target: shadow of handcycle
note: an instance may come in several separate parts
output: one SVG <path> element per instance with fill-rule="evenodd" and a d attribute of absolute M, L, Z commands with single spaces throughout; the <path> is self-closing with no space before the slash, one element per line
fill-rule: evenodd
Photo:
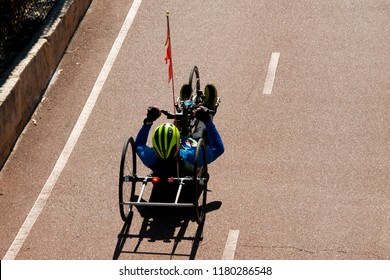
<path fill-rule="evenodd" d="M 188 233 L 188 227 L 190 223 L 195 221 L 194 212 L 190 209 L 168 208 L 152 207 L 154 208 L 140 206 L 137 210 L 142 218 L 142 223 L 139 229 L 136 233 L 131 233 L 131 227 L 134 217 L 134 211 L 130 213 L 118 235 L 118 239 L 113 256 L 114 261 L 118 259 L 122 256 L 128 254 L 137 255 L 151 255 L 166 256 L 172 259 L 174 257 L 188 258 L 190 260 L 194 260 L 201 242 L 203 241 L 203 230 L 205 223 L 198 224 L 195 231 Z M 173 243 L 170 252 L 146 251 L 141 251 L 141 243 L 146 242 L 161 242 L 166 244 Z M 188 253 L 177 253 L 178 245 L 183 241 L 191 241 L 192 245 Z M 207 204 L 205 208 L 206 213 L 219 209 L 222 204 L 220 201 L 214 201 Z M 126 242 L 132 239 L 135 240 L 135 245 L 129 249 L 124 249 Z"/>

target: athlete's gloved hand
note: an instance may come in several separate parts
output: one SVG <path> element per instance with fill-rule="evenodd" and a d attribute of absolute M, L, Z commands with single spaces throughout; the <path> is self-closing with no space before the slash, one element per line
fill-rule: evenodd
<path fill-rule="evenodd" d="M 199 120 L 205 122 L 209 120 L 210 120 L 210 112 L 208 108 L 204 106 L 201 106 L 197 108 L 193 111 L 194 116 Z"/>
<path fill-rule="evenodd" d="M 160 117 L 161 113 L 161 111 L 156 107 L 148 107 L 147 111 L 147 115 L 145 119 L 144 120 L 144 124 L 151 124 Z"/>

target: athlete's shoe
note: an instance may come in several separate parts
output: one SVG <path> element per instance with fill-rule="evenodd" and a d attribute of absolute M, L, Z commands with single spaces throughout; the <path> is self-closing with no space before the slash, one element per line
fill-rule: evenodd
<path fill-rule="evenodd" d="M 205 98 L 203 103 L 208 109 L 212 110 L 216 110 L 218 106 L 219 102 L 218 94 L 217 91 L 216 87 L 212 84 L 207 84 L 204 91 Z"/>
<path fill-rule="evenodd" d="M 181 89 L 180 92 L 180 99 L 183 101 L 185 101 L 189 99 L 191 95 L 191 86 L 188 84 L 184 84 Z"/>

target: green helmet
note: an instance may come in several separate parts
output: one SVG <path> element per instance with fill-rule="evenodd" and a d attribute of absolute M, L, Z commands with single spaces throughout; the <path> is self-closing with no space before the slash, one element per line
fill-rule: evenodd
<path fill-rule="evenodd" d="M 167 123 L 161 125 L 157 127 L 153 133 L 152 138 L 152 144 L 155 152 L 158 157 L 164 159 L 173 158 L 177 153 L 179 149 L 180 137 L 180 133 L 178 129 L 173 124 Z"/>

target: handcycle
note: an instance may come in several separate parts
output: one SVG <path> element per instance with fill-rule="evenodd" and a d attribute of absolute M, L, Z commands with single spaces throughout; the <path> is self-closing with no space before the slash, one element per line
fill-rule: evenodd
<path fill-rule="evenodd" d="M 199 139 L 197 144 L 194 163 L 192 171 L 186 172 L 183 177 L 179 175 L 162 178 L 153 173 L 145 176 L 139 176 L 137 173 L 137 158 L 135 145 L 133 137 L 129 136 L 125 141 L 123 145 L 120 164 L 119 181 L 119 209 L 122 220 L 126 222 L 133 213 L 133 207 L 183 207 L 187 208 L 192 207 L 196 222 L 200 225 L 204 223 L 206 213 L 205 209 L 207 197 L 207 186 L 209 178 L 207 165 L 206 144 L 205 139 Z M 192 113 L 197 106 L 201 105 L 204 99 L 204 95 L 200 88 L 200 84 L 199 71 L 197 66 L 193 66 L 190 72 L 188 85 L 190 89 L 175 101 L 176 114 L 172 114 L 166 111 L 161 111 L 169 119 L 174 119 L 182 136 L 189 136 L 196 128 L 198 122 Z M 156 202 L 144 197 L 146 188 L 153 188 L 158 184 L 174 185 L 176 192 L 170 201 Z M 190 201 L 186 200 L 182 202 L 181 197 L 184 190 L 192 192 Z"/>

